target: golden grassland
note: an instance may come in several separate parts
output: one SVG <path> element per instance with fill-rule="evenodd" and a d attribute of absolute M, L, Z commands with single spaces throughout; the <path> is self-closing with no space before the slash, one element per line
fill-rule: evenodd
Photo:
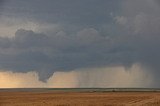
<path fill-rule="evenodd" d="M 50 91 L 46 92 L 34 92 L 14 91 L 10 92 L 4 91 L 5 92 L 0 92 L 0 106 L 160 106 L 160 92 L 54 92 Z"/>

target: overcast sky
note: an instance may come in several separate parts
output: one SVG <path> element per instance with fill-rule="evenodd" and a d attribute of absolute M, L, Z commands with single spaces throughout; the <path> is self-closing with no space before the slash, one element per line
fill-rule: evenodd
<path fill-rule="evenodd" d="M 128 70 L 132 70 L 135 65 L 142 68 L 144 75 L 143 77 L 139 76 L 136 84 L 144 86 L 143 82 L 139 83 L 142 79 L 141 78 L 147 79 L 148 77 L 153 76 L 152 82 L 148 87 L 160 87 L 159 81 L 160 69 L 160 15 L 159 13 L 160 9 L 160 2 L 157 0 L 0 0 L 0 68 L 1 72 L 6 72 L 21 73 L 36 72 L 39 79 L 44 84 L 49 78 L 54 77 L 54 73 L 62 73 L 62 76 L 58 74 L 58 78 L 62 78 L 64 73 L 69 73 L 74 76 L 73 72 L 78 73 L 83 72 L 79 75 L 81 84 L 75 87 L 87 87 L 87 85 L 82 83 L 88 80 L 84 74 L 95 72 L 94 76 L 90 75 L 92 81 L 86 84 L 96 82 L 96 86 L 100 86 L 97 84 L 109 79 L 104 79 L 101 77 L 108 77 L 107 75 L 109 74 L 117 79 L 117 74 L 110 72 L 112 70 L 119 70 L 116 67 L 124 67 L 124 69 L 128 73 Z M 106 66 L 108 71 L 106 76 L 102 74 Z M 120 75 L 120 77 L 125 77 L 122 75 L 135 76 L 131 74 L 126 74 Z M 138 74 L 137 68 L 134 68 L 137 76 L 142 74 Z M 121 83 L 124 85 L 128 86 L 126 82 L 123 82 L 124 78 Z M 121 68 L 120 69 L 119 73 L 124 73 Z M 98 77 L 101 80 L 95 81 Z M 136 86 L 135 81 L 132 87 Z M 95 86 L 92 83 L 90 87 Z M 117 87 L 121 85 L 117 83 Z M 126 80 L 130 77 L 126 77 Z"/>

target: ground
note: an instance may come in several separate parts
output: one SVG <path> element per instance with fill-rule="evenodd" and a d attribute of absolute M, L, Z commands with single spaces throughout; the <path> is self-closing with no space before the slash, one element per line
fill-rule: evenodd
<path fill-rule="evenodd" d="M 22 91 L 12 91 L 10 92 L 6 91 L 2 91 L 4 92 L 0 92 L 0 106 L 160 106 L 160 92 L 51 92 L 53 91 L 44 92 L 36 91 L 38 92 Z"/>

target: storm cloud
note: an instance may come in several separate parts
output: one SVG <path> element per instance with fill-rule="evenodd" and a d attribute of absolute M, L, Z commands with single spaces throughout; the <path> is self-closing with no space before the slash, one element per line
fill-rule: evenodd
<path fill-rule="evenodd" d="M 26 73 L 32 71 L 37 72 L 40 80 L 46 81 L 56 72 L 69 72 L 69 71 L 87 68 L 93 70 L 95 70 L 92 68 L 113 67 L 121 66 L 127 69 L 132 67 L 136 63 L 140 64 L 148 70 L 155 76 L 155 82 L 152 86 L 156 87 L 160 86 L 156 81 L 160 81 L 159 77 L 160 51 L 160 13 L 159 15 L 160 7 L 158 0 L 118 0 L 120 1 L 112 0 L 83 0 L 79 1 L 71 0 L 50 0 L 42 1 L 36 0 L 32 1 L 28 0 L 29 1 L 15 0 L 17 1 L 5 0 L 1 14 L 0 21 L 2 21 L 0 28 L 4 29 L 0 33 L 0 44 L 0 70 L 9 70 L 16 72 Z"/>
<path fill-rule="evenodd" d="M 123 54 L 124 53 L 120 54 L 114 53 L 114 43 L 112 43 L 112 41 L 107 38 L 100 35 L 97 30 L 96 30 L 92 28 L 88 28 L 90 29 L 85 29 L 72 36 L 71 35 L 67 35 L 63 32 L 59 32 L 55 35 L 53 36 L 49 36 L 39 33 L 34 33 L 33 31 L 29 30 L 20 29 L 16 32 L 14 37 L 10 38 L 7 38 L 1 37 L 1 46 L 0 46 L 2 50 L 1 53 L 1 67 L 2 69 L 19 71 L 22 72 L 33 71 L 35 70 L 39 72 L 40 78 L 44 77 L 48 78 L 53 72 L 58 71 L 67 71 L 80 68 L 93 67 L 99 67 L 103 66 L 108 65 L 128 64 L 127 60 L 123 60 L 123 58 L 127 52 Z M 115 59 L 118 58 L 122 60 Z M 115 44 L 115 48 L 117 48 L 116 46 Z M 122 51 L 123 53 L 123 49 L 122 47 Z"/>

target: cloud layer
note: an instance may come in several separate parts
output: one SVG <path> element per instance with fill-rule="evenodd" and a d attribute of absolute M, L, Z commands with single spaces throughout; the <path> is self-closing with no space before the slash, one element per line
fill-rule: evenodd
<path fill-rule="evenodd" d="M 74 73 L 78 73 L 77 70 L 87 68 L 94 73 L 94 69 L 108 67 L 123 67 L 127 69 L 132 67 L 134 64 L 139 63 L 143 67 L 147 68 L 154 77 L 155 82 L 159 82 L 160 56 L 160 15 L 159 13 L 160 9 L 160 5 L 158 0 L 121 0 L 117 1 L 103 0 L 83 0 L 79 1 L 69 0 L 70 1 L 62 0 L 57 1 L 53 0 L 41 1 L 37 4 L 37 0 L 32 1 L 28 0 L 29 1 L 15 0 L 17 1 L 6 0 L 0 10 L 1 16 L 0 21 L 2 21 L 0 35 L 0 70 L 10 70 L 17 73 L 26 73 L 34 71 L 38 74 L 38 78 L 42 81 L 47 81 L 54 74 L 59 73 L 62 75 L 68 73 L 72 75 Z M 160 85 L 154 82 L 154 87 L 159 87 Z M 127 73 L 125 78 L 129 78 Z M 86 86 L 84 83 L 80 86 Z M 57 81 L 61 81 L 61 79 L 57 79 Z M 45 82 L 41 82 L 43 86 Z M 73 70 L 76 72 L 69 72 Z M 103 73 L 103 71 L 96 71 Z M 98 76 L 93 76 L 94 77 L 100 77 Z"/>

